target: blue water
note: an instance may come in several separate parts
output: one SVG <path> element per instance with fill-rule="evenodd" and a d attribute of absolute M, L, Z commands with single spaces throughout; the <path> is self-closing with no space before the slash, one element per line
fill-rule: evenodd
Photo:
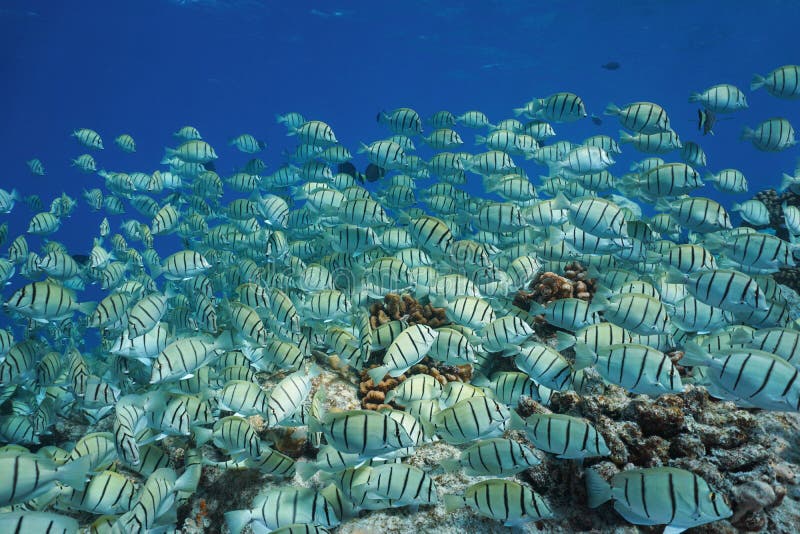
<path fill-rule="evenodd" d="M 68 133 L 85 126 L 101 133 L 107 150 L 94 154 L 100 169 L 153 172 L 178 127 L 193 124 L 219 152 L 218 168 L 222 176 L 249 158 L 226 145 L 229 138 L 248 131 L 269 144 L 262 157 L 273 171 L 284 161 L 280 153 L 296 145 L 273 115 L 293 111 L 331 123 L 337 136 L 354 154 L 359 142 L 370 142 L 389 135 L 374 119 L 379 110 L 409 105 L 424 117 L 443 108 L 458 114 L 470 109 L 483 110 L 493 122 L 512 116 L 511 111 L 528 100 L 558 91 L 574 91 L 584 99 L 589 112 L 601 115 L 606 104 L 648 100 L 665 106 L 682 140 L 700 141 L 708 156 L 709 170 L 737 167 L 749 178 L 753 192 L 779 183 L 781 172 L 793 172 L 798 149 L 764 154 L 738 139 L 743 126 L 781 115 L 800 127 L 800 103 L 776 99 L 764 91 L 748 92 L 753 73 L 766 74 L 779 65 L 798 62 L 796 36 L 800 15 L 799 2 L 777 0 L 708 2 L 672 1 L 315 2 L 176 0 L 54 2 L 7 0 L 0 2 L 0 99 L 2 103 L 0 187 L 40 196 L 46 205 L 63 191 L 77 199 L 84 188 L 101 186 L 102 180 L 69 166 L 70 160 L 85 151 Z M 746 90 L 751 108 L 717 124 L 715 136 L 701 137 L 696 127 L 696 106 L 687 102 L 688 94 L 725 81 Z M 76 252 L 86 252 L 103 213 L 91 213 L 82 205 L 56 236 Z M 559 138 L 576 142 L 600 132 L 617 137 L 619 123 L 604 116 L 600 127 L 587 120 L 555 127 Z M 31 213 L 21 204 L 11 220 L 11 238 L 25 231 Z M 131 133 L 137 144 L 136 154 L 123 154 L 112 142 L 121 133 Z M 611 171 L 620 176 L 639 155 L 629 146 Z M 44 162 L 47 177 L 31 177 L 24 162 L 36 156 Z M 532 163 L 523 164 L 533 179 L 547 170 Z M 459 127 L 470 151 L 474 133 Z M 622 66 L 613 72 L 600 67 L 611 60 Z M 733 201 L 707 187 L 701 194 Z M 418 152 L 426 158 L 432 153 L 423 146 Z"/>

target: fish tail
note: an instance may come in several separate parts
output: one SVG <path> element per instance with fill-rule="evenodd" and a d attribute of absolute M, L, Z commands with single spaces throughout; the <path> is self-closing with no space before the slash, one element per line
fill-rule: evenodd
<path fill-rule="evenodd" d="M 754 91 L 763 87 L 765 83 L 765 78 L 762 76 L 757 74 L 753 76 L 751 81 L 750 88 L 751 91 Z"/>
<path fill-rule="evenodd" d="M 700 93 L 692 93 L 689 98 L 687 102 L 694 103 L 698 102 L 700 101 L 702 97 Z"/>
<path fill-rule="evenodd" d="M 748 127 L 744 127 L 741 134 L 740 139 L 743 140 L 749 140 L 754 138 L 755 134 L 754 130 Z"/>
<path fill-rule="evenodd" d="M 620 130 L 619 132 L 620 138 L 620 142 L 623 143 L 632 143 L 635 137 L 627 132 L 623 131 L 625 130 Z"/>
<path fill-rule="evenodd" d="M 87 474 L 91 466 L 91 458 L 88 456 L 82 456 L 64 465 L 57 470 L 58 480 L 65 485 L 78 490 L 82 490 L 85 486 L 87 481 Z"/>
<path fill-rule="evenodd" d="M 800 183 L 800 178 L 795 177 L 784 172 L 782 176 L 782 181 L 780 187 L 780 191 L 782 192 L 794 185 Z"/>
<path fill-rule="evenodd" d="M 604 115 L 616 116 L 620 114 L 620 108 L 616 105 L 612 103 L 609 103 L 606 107 L 604 111 Z"/>
<path fill-rule="evenodd" d="M 575 353 L 575 360 L 574 369 L 577 370 L 592 366 L 595 362 L 598 356 L 589 347 L 589 346 L 582 342 L 577 342 L 574 347 Z"/>
<path fill-rule="evenodd" d="M 384 365 L 368 370 L 368 374 L 373 381 L 376 385 L 380 383 L 386 375 L 388 369 Z"/>
<path fill-rule="evenodd" d="M 612 486 L 607 482 L 593 469 L 588 469 L 586 472 L 586 485 L 588 497 L 588 504 L 590 508 L 595 508 L 606 502 L 612 498 Z"/>
<path fill-rule="evenodd" d="M 683 366 L 707 366 L 712 359 L 705 349 L 696 343 L 691 341 L 689 341 L 684 344 L 684 354 L 679 363 Z"/>
<path fill-rule="evenodd" d="M 576 344 L 576 340 L 575 336 L 565 332 L 561 331 L 557 331 L 556 334 L 557 342 L 556 346 L 556 350 L 560 351 L 573 346 Z"/>
<path fill-rule="evenodd" d="M 252 521 L 253 517 L 251 510 L 236 510 L 224 513 L 225 520 L 232 534 L 240 534 L 244 527 Z"/>
<path fill-rule="evenodd" d="M 298 461 L 295 465 L 295 470 L 301 479 L 302 480 L 307 480 L 313 477 L 318 470 L 316 464 L 306 461 Z"/>
<path fill-rule="evenodd" d="M 455 510 L 459 509 L 465 506 L 466 502 L 463 496 L 457 495 L 448 494 L 444 496 L 444 501 L 445 507 L 447 512 L 451 512 Z"/>

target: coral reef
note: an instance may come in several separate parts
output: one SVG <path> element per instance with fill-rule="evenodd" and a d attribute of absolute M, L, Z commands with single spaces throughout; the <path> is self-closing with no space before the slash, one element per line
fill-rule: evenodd
<path fill-rule="evenodd" d="M 384 298 L 383 302 L 375 302 L 369 307 L 371 328 L 375 329 L 383 324 L 406 317 L 409 324 L 424 324 L 436 328 L 450 323 L 446 316 L 445 309 L 433 307 L 430 303 L 422 303 L 408 294 L 388 293 Z"/>
<path fill-rule="evenodd" d="M 472 376 L 472 369 L 470 365 L 454 366 L 446 365 L 427 357 L 411 368 L 408 372 L 397 377 L 386 376 L 376 385 L 367 373 L 369 369 L 361 371 L 361 381 L 359 385 L 359 396 L 362 408 L 372 410 L 379 410 L 385 408 L 401 408 L 392 402 L 385 403 L 385 394 L 411 376 L 419 374 L 427 374 L 434 377 L 443 386 L 449 382 L 454 381 L 469 382 Z"/>
<path fill-rule="evenodd" d="M 735 515 L 729 522 L 718 522 L 702 527 L 702 532 L 731 532 L 730 525 L 749 531 L 791 532 L 790 524 L 800 521 L 800 508 L 795 496 L 791 507 L 778 507 L 788 494 L 786 484 L 796 484 L 795 476 L 784 457 L 787 447 L 796 446 L 800 419 L 797 415 L 739 409 L 731 403 L 711 400 L 704 388 L 689 385 L 684 393 L 652 399 L 642 395 L 628 395 L 621 387 L 607 386 L 603 395 L 581 397 L 574 392 L 554 393 L 550 407 L 552 411 L 586 418 L 592 422 L 605 439 L 612 452 L 609 458 L 584 460 L 585 467 L 595 463 L 601 474 L 610 476 L 622 468 L 639 467 L 674 466 L 696 472 L 730 499 Z M 585 508 L 585 490 L 582 484 L 570 484 L 571 478 L 581 478 L 571 463 L 548 458 L 540 465 L 520 476 L 545 497 L 566 516 L 560 525 L 570 530 L 588 530 L 606 521 L 610 529 L 627 525 L 625 521 L 608 507 L 604 506 L 595 511 Z M 518 410 L 523 415 L 548 410 L 530 400 Z"/>
<path fill-rule="evenodd" d="M 518 307 L 527 311 L 529 310 L 531 301 L 546 305 L 555 300 L 566 298 L 578 298 L 590 302 L 596 290 L 596 282 L 595 278 L 589 278 L 587 269 L 578 262 L 573 262 L 566 265 L 563 275 L 550 272 L 541 273 L 531 284 L 530 291 L 520 290 L 515 296 L 513 304 Z"/>

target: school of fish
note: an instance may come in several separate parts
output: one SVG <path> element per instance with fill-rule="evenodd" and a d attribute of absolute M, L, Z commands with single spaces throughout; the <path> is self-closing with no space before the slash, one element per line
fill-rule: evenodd
<path fill-rule="evenodd" d="M 424 118 L 408 107 L 378 114 L 388 136 L 356 148 L 387 175 L 369 188 L 360 174 L 336 171 L 354 155 L 338 141 L 331 125 L 293 112 L 277 117 L 297 143 L 284 166 L 270 170 L 258 156 L 267 144 L 247 132 L 230 140 L 230 148 L 253 156 L 241 169 L 220 177 L 218 153 L 192 125 L 178 129 L 156 172 L 103 169 L 101 134 L 83 127 L 72 134 L 83 151 L 71 163 L 90 176 L 83 201 L 105 217 L 83 251 L 69 251 L 56 238 L 80 203 L 63 193 L 45 210 L 39 197 L 24 198 L 15 190 L 0 190 L 0 212 L 20 216 L 19 200 L 35 211 L 25 235 L 9 236 L 7 223 L 0 225 L 0 241 L 10 243 L 0 262 L 0 280 L 14 291 L 3 303 L 9 328 L 0 331 L 0 525 L 2 532 L 78 532 L 78 519 L 93 514 L 92 533 L 168 532 L 177 530 L 176 505 L 197 491 L 203 466 L 255 470 L 283 483 L 261 493 L 247 509 L 226 511 L 225 521 L 231 532 L 329 532 L 348 518 L 368 510 L 444 504 L 448 511 L 464 507 L 507 526 L 557 518 L 544 498 L 513 478 L 549 454 L 566 461 L 609 456 L 609 446 L 589 420 L 551 412 L 522 417 L 514 410 L 523 395 L 547 406 L 553 392 L 572 390 L 589 396 L 588 382 L 600 380 L 649 397 L 682 392 L 686 381 L 705 386 L 713 397 L 764 410 L 800 411 L 800 326 L 772 272 L 795 265 L 800 209 L 783 206 L 790 241 L 751 227 L 735 227 L 725 206 L 697 193 L 707 182 L 720 192 L 746 193 L 748 181 L 736 168 L 701 174 L 707 157 L 698 143 L 681 141 L 666 110 L 652 101 L 606 106 L 623 129 L 617 138 L 598 134 L 578 143 L 556 139 L 556 125 L 589 117 L 577 94 L 562 92 L 528 102 L 494 124 L 477 109 L 456 116 L 445 110 Z M 665 525 L 670 534 L 733 515 L 726 499 L 695 473 L 671 467 L 624 470 L 607 481 L 590 467 L 582 470 L 592 508 L 613 499 L 615 510 L 633 525 Z M 354 375 L 365 368 L 374 382 L 402 375 L 426 356 L 448 365 L 472 365 L 475 379 L 442 385 L 430 375 L 414 375 L 386 394 L 396 410 L 335 410 L 317 380 L 330 354 L 337 354 Z M 580 261 L 600 283 L 592 301 L 562 299 L 524 311 L 511 302 L 544 271 L 560 272 L 569 262 Z M 439 328 L 397 320 L 372 329 L 368 306 L 393 291 L 445 308 L 450 324 Z M 260 438 L 251 418 L 259 415 L 268 427 L 306 428 L 317 456 L 295 461 Z M 796 144 L 793 126 L 778 116 L 746 129 L 741 136 L 762 151 L 781 151 Z M 744 92 L 722 83 L 688 98 L 713 114 L 734 113 L 748 107 Z M 751 87 L 784 99 L 800 99 L 800 66 L 788 65 L 753 80 Z M 405 461 L 437 439 L 459 447 L 461 453 L 430 472 Z M 437 468 L 485 478 L 458 494 L 444 494 L 434 481 Z M 52 429 L 61 420 L 102 428 L 69 443 L 52 443 Z M 762 202 L 751 200 L 730 208 L 753 226 L 767 226 L 770 215 Z M 614 157 L 625 149 L 643 153 L 631 172 L 614 175 Z M 533 328 L 538 314 L 559 330 L 554 344 L 536 339 Z M 184 465 L 172 465 L 164 439 L 185 450 Z M 122 133 L 113 142 L 124 154 L 136 152 L 134 137 Z M 666 352 L 683 350 L 681 364 L 692 369 L 683 379 Z M 492 372 L 501 358 L 512 362 L 518 371 Z M 42 160 L 26 162 L 33 176 L 46 174 Z M 786 174 L 781 187 L 800 188 L 800 177 Z M 538 180 L 527 176 L 534 164 L 549 171 Z M 483 195 L 466 192 L 467 183 L 482 183 Z M 91 289 L 102 294 L 96 303 L 80 297 Z M 293 478 L 318 480 L 310 487 L 293 484 Z M 414 146 L 425 145 L 432 155 L 424 160 Z M 518 430 L 526 440 L 510 439 L 507 430 Z M 474 151 L 463 139 L 476 131 Z"/>

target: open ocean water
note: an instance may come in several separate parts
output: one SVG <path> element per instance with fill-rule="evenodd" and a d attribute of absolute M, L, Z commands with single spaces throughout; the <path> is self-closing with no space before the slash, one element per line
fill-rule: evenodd
<path fill-rule="evenodd" d="M 74 256 L 89 256 L 102 219 L 108 217 L 113 235 L 130 218 L 149 224 L 123 197 L 128 212 L 119 216 L 88 209 L 83 191 L 97 187 L 108 193 L 101 177 L 70 164 L 80 154 L 91 153 L 99 170 L 122 172 L 168 170 L 161 161 L 166 149 L 180 144 L 172 134 L 185 125 L 194 125 L 219 156 L 214 167 L 224 180 L 257 156 L 266 163 L 265 176 L 285 165 L 298 142 L 275 117 L 292 111 L 329 124 L 361 173 L 371 161 L 358 147 L 391 136 L 390 129 L 375 118 L 406 106 L 419 113 L 426 136 L 434 129 L 425 120 L 441 109 L 459 115 L 473 109 L 485 113 L 492 124 L 509 118 L 528 101 L 567 91 L 581 96 L 588 116 L 574 122 L 552 122 L 559 140 L 578 142 L 600 133 L 620 140 L 620 120 L 603 112 L 609 103 L 655 102 L 664 108 L 681 142 L 698 142 L 708 159 L 699 176 L 731 168 L 741 170 L 750 183 L 748 193 L 721 193 L 709 183 L 691 194 L 717 200 L 727 209 L 763 190 L 779 188 L 784 173 L 795 176 L 800 148 L 765 153 L 741 138 L 743 129 L 777 116 L 800 128 L 800 102 L 749 89 L 754 74 L 765 76 L 782 65 L 798 65 L 800 2 L 787 0 L 673 1 L 361 1 L 173 0 L 0 1 L 0 190 L 19 192 L 20 200 L 0 221 L 8 225 L 8 238 L 0 247 L 0 258 L 6 258 L 9 244 L 27 230 L 32 217 L 64 193 L 78 204 L 53 235 L 27 237 L 30 250 L 40 254 L 47 241 L 58 241 Z M 0 378 L 0 445 L 22 443 L 35 453 L 43 444 L 70 447 L 82 432 L 110 430 L 114 412 L 97 422 L 80 419 L 80 398 L 52 417 L 42 435 L 24 439 L 7 428 L 12 415 L 32 416 L 45 393 L 34 369 L 46 351 L 42 349 L 22 378 Z M 99 355 L 100 329 L 79 327 L 89 374 L 96 373 L 116 391 L 108 406 L 124 395 L 135 396 L 142 411 L 162 414 L 174 389 L 155 400 L 150 397 L 159 387 L 124 376 Z M 748 108 L 717 116 L 712 135 L 704 135 L 697 122 L 701 105 L 689 102 L 689 95 L 726 82 L 745 92 Z M 609 169 L 616 178 L 628 173 L 631 164 L 648 156 L 627 144 Z M 27 335 L 28 318 L 5 309 L 0 322 L 19 341 Z M 59 352 L 74 387 L 74 363 L 52 330 L 40 328 L 35 333 Z M 0 294 L 3 302 L 42 274 L 22 277 L 23 260 Z M 515 155 L 514 160 L 538 188 L 549 167 Z M 255 155 L 240 152 L 228 142 L 244 132 L 267 144 Z M 105 150 L 83 148 L 70 133 L 88 127 L 101 135 Z M 161 260 L 183 248 L 184 241 L 174 234 L 154 237 Z M 488 130 L 454 126 L 464 140 L 461 150 L 474 154 L 484 150 L 474 140 Z M 199 445 L 197 426 L 191 434 L 170 434 L 174 468 L 180 476 L 182 464 L 175 465 L 174 447 Z M 73 516 L 85 527 L 96 518 L 69 504 L 41 509 Z M 457 187 L 468 194 L 487 199 L 480 175 L 467 171 L 467 182 Z M 234 286 L 215 293 L 220 322 L 227 322 Z M 98 302 L 110 293 L 88 279 L 77 300 Z M 2 493 L 10 471 L 0 471 L 0 508 L 25 502 Z M 214 425 L 226 410 L 205 425 L 218 452 L 227 450 Z M 136 140 L 135 153 L 124 153 L 113 142 L 123 132 Z M 318 316 L 303 323 L 322 339 L 330 325 Z M 206 523 L 209 532 L 221 531 L 225 502 Z M 414 153 L 426 160 L 438 153 L 416 136 Z M 25 513 L 0 510 L 0 533 Z M 375 195 L 385 191 L 389 177 L 363 186 Z M 356 309 L 340 324 L 359 335 Z M 195 497 L 188 504 L 201 530 L 204 516 Z M 222 205 L 249 196 L 226 187 Z M 46 174 L 32 175 L 26 161 L 40 159 Z M 21 197 L 39 196 L 43 208 L 32 210 Z M 31 521 L 53 521 L 61 527 L 58 516 L 28 516 Z M 660 156 L 669 162 L 681 161 L 679 150 Z M 310 264 L 329 252 L 316 250 L 307 256 Z M 270 336 L 280 329 L 261 314 Z M 498 318 L 508 312 L 511 299 L 496 308 Z M 270 392 L 277 381 L 272 373 L 263 386 Z M 117 533 L 131 531 L 130 523 L 116 524 Z M 375 526 L 368 523 L 342 531 L 353 532 Z M 479 531 L 495 528 L 485 522 L 472 526 Z M 743 222 L 739 214 L 731 213 L 734 228 Z M 143 438 L 140 443 L 167 443 L 158 438 Z M 145 248 L 130 238 L 127 243 L 142 252 Z M 359 303 L 366 311 L 376 296 Z M 656 213 L 652 206 L 644 206 L 645 216 Z M 215 495 L 197 489 L 210 502 Z M 152 195 L 163 206 L 165 194 Z M 148 476 L 132 476 L 140 485 Z M 419 180 L 427 187 L 438 180 Z M 8 350 L 0 351 L 0 367 Z"/>

